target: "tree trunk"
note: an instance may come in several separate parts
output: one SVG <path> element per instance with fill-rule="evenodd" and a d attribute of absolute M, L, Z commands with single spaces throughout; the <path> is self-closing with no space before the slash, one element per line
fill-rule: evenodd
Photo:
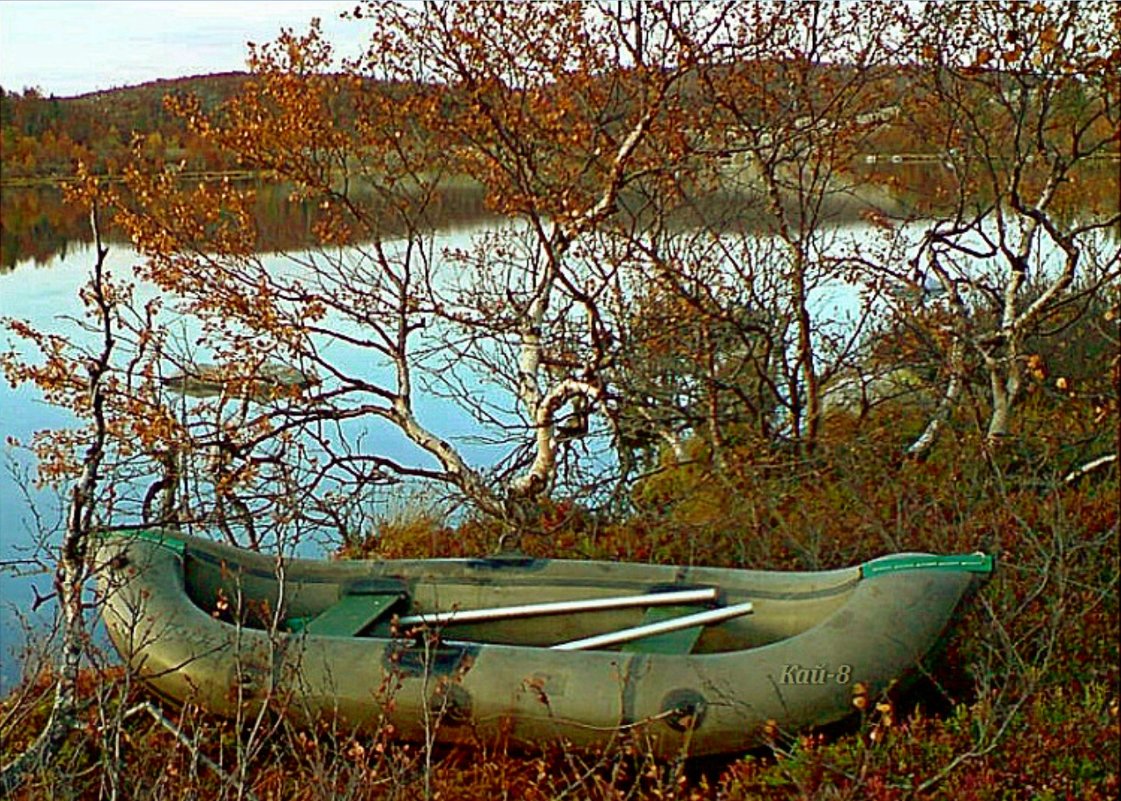
<path fill-rule="evenodd" d="M 61 652 L 58 659 L 54 698 L 51 713 L 43 731 L 29 749 L 3 768 L 0 774 L 0 794 L 7 796 L 13 793 L 27 774 L 55 754 L 76 724 L 75 715 L 78 704 L 77 688 L 81 663 L 87 640 L 82 592 L 88 573 L 88 554 L 93 522 L 96 493 L 107 434 L 103 379 L 108 372 L 115 341 L 113 333 L 112 304 L 106 291 L 104 265 L 108 250 L 102 245 L 95 202 L 90 213 L 96 255 L 90 287 L 96 322 L 102 336 L 100 353 L 88 360 L 88 388 L 92 420 L 92 439 L 83 456 L 81 473 L 71 490 L 64 534 L 55 580 L 62 634 Z"/>

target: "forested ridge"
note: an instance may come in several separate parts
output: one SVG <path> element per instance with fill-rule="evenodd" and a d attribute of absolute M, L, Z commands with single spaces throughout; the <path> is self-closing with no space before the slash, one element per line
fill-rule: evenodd
<path fill-rule="evenodd" d="M 238 163 L 231 153 L 221 151 L 191 129 L 187 119 L 169 110 L 167 98 L 197 96 L 203 112 L 215 112 L 256 78 L 250 72 L 229 72 L 159 80 L 62 98 L 31 86 L 18 91 L 0 86 L 0 130 L 2 178 L 8 185 L 72 176 L 79 161 L 95 174 L 115 174 L 133 155 L 142 154 L 157 166 L 167 164 L 192 171 L 235 169 Z M 902 100 L 914 91 L 917 80 L 914 68 L 901 66 L 877 68 L 875 78 L 862 77 L 862 83 L 874 82 L 880 95 L 879 110 L 863 110 L 863 120 L 853 120 L 865 126 L 863 157 L 902 155 L 904 160 L 941 158 L 946 150 L 938 143 L 923 139 L 915 128 L 898 119 Z M 853 68 L 843 65 L 818 65 L 812 68 L 811 79 L 825 86 L 850 80 Z M 789 81 L 793 67 L 776 61 L 771 68 L 774 83 Z M 343 123 L 353 125 L 356 109 L 345 102 L 336 107 Z M 1121 151 L 1117 139 L 1100 153 L 1102 159 L 1113 160 Z M 354 78 L 339 74 L 332 77 L 342 89 Z M 685 91 L 699 96 L 702 88 L 695 86 Z M 756 118 L 766 112 L 761 107 L 753 112 Z"/>
<path fill-rule="evenodd" d="M 72 176 L 76 163 L 83 160 L 94 173 L 114 173 L 129 159 L 133 145 L 138 143 L 142 150 L 167 162 L 186 161 L 192 169 L 219 169 L 228 166 L 228 161 L 189 132 L 186 121 L 167 111 L 164 101 L 165 96 L 183 93 L 196 94 L 210 110 L 234 96 L 249 78 L 248 73 L 225 73 L 155 81 L 131 87 L 116 88 L 73 97 L 45 96 L 40 89 L 26 88 L 18 92 L 5 87 L 0 95 L 0 134 L 3 148 L 2 167 L 4 181 Z"/>

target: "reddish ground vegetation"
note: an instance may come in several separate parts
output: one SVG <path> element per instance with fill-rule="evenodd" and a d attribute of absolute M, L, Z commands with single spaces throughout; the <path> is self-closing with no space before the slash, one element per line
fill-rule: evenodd
<path fill-rule="evenodd" d="M 692 467 L 666 471 L 642 489 L 641 514 L 625 522 L 606 521 L 564 502 L 542 506 L 536 532 L 525 533 L 519 547 L 531 555 L 798 568 L 842 565 L 904 547 L 949 552 L 983 548 L 1000 553 L 999 571 L 963 611 L 944 648 L 918 680 L 864 704 L 848 722 L 818 733 L 777 733 L 770 747 L 736 758 L 698 764 L 657 764 L 634 742 L 606 754 L 573 753 L 559 748 L 540 754 L 512 754 L 500 749 L 426 751 L 422 745 L 397 743 L 390 732 L 356 738 L 325 723 L 318 732 L 302 731 L 270 718 L 268 738 L 208 717 L 198 709 L 169 709 L 148 698 L 119 668 L 84 673 L 82 721 L 63 754 L 39 773 L 24 798 L 55 797 L 61 780 L 74 798 L 123 798 L 243 797 L 249 789 L 259 798 L 593 798 L 772 799 L 821 798 L 1090 799 L 1115 797 L 1119 787 L 1118 551 L 1116 470 L 1085 479 L 1080 486 L 1040 486 L 1039 475 L 1016 475 L 1014 455 L 998 453 L 979 463 L 964 446 L 954 456 L 900 465 L 869 447 L 821 452 L 797 470 L 777 470 L 765 481 L 766 465 L 747 463 L 720 473 Z M 469 520 L 452 531 L 422 514 L 381 526 L 376 539 L 350 549 L 349 556 L 459 556 L 484 551 L 496 533 L 486 524 Z M 20 752 L 39 731 L 50 703 L 50 676 L 39 676 L 4 701 L 5 757 Z M 173 730 L 157 722 L 150 711 L 157 710 Z"/>

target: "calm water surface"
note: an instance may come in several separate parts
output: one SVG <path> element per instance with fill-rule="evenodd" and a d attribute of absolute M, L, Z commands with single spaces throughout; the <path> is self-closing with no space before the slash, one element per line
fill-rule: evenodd
<path fill-rule="evenodd" d="M 0 693 L 19 679 L 20 660 L 14 655 L 25 643 L 24 629 L 31 625 L 37 642 L 49 628 L 55 611 L 54 604 L 44 603 L 36 612 L 31 609 L 36 597 L 50 594 L 52 576 L 27 563 L 38 558 L 50 564 L 50 556 L 36 549 L 40 525 L 53 533 L 51 545 L 59 540 L 64 501 L 49 489 L 35 489 L 26 481 L 34 474 L 34 462 L 26 450 L 11 446 L 10 440 L 28 442 L 36 431 L 73 426 L 77 421 L 66 411 L 47 405 L 36 390 L 28 385 L 14 389 L 0 380 L 0 432 L 3 464 L 0 470 L 0 559 L 17 568 L 0 570 Z M 90 245 L 70 242 L 52 256 L 23 260 L 6 272 L 0 272 L 0 316 L 23 318 L 38 328 L 72 338 L 86 336 L 69 317 L 80 313 L 77 290 L 88 277 L 93 255 Z M 420 419 L 438 434 L 455 439 L 477 432 L 475 422 L 462 410 L 436 397 L 417 401 Z M 346 432 L 352 436 L 377 436 L 380 450 L 388 456 L 424 465 L 426 457 L 391 428 L 363 422 L 364 428 Z M 837 321 L 855 313 L 858 303 L 856 291 L 843 286 L 823 291 L 816 302 L 821 315 Z M 436 253 L 443 247 L 466 248 L 474 235 L 492 230 L 493 223 L 479 223 L 440 233 L 437 238 Z M 128 275 L 138 256 L 124 245 L 112 245 L 107 266 L 118 275 Z M 331 352 L 339 364 L 370 372 L 369 354 L 336 349 Z M 474 464 L 491 464 L 502 454 L 481 445 L 464 444 L 465 451 Z M 137 289 L 141 298 L 155 294 L 143 286 Z M 864 236 L 869 232 L 855 229 L 853 235 Z M 484 384 L 478 384 L 480 392 L 488 392 Z"/>
<path fill-rule="evenodd" d="M 27 384 L 13 389 L 6 381 L 0 380 L 0 549 L 0 685 L 0 694 L 19 678 L 19 659 L 16 655 L 26 643 L 25 629 L 34 628 L 37 642 L 50 627 L 57 607 L 48 602 L 33 610 L 35 598 L 50 595 L 53 577 L 34 563 L 51 563 L 51 555 L 42 550 L 40 530 L 50 532 L 49 544 L 58 545 L 66 500 L 54 490 L 33 487 L 34 457 L 12 442 L 29 443 L 36 431 L 72 427 L 79 423 L 71 413 L 46 403 L 37 389 Z M 0 316 L 26 320 L 38 329 L 62 335 L 75 342 L 88 337 L 72 319 L 82 312 L 77 290 L 87 281 L 93 258 L 92 247 L 80 243 L 42 261 L 28 260 L 0 274 Z M 354 423 L 344 432 L 356 442 L 361 437 L 376 437 L 380 452 L 403 462 L 432 466 L 427 457 L 390 426 L 378 422 Z M 437 398 L 418 399 L 417 414 L 436 434 L 453 439 L 470 431 L 474 422 L 465 412 Z M 392 376 L 388 368 L 371 368 L 369 354 L 335 345 L 330 352 L 337 364 L 375 379 Z M 106 267 L 117 276 L 129 275 L 139 256 L 127 247 L 111 245 Z M 437 247 L 467 247 L 476 228 L 444 231 L 437 239 Z M 497 458 L 494 453 L 482 446 L 465 445 L 464 450 L 473 463 L 486 464 Z M 0 336 L 0 347 L 14 346 L 30 354 L 26 347 L 6 333 Z M 140 301 L 155 294 L 151 287 L 139 286 L 136 292 Z M 284 257 L 263 257 L 276 260 L 278 268 Z"/>

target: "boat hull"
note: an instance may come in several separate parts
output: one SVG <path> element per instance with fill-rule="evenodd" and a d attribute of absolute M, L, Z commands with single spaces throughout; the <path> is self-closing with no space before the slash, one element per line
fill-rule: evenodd
<path fill-rule="evenodd" d="M 728 753 L 750 749 L 776 730 L 790 733 L 851 714 L 857 686 L 873 696 L 913 668 L 932 649 L 979 573 L 970 569 L 920 568 L 875 571 L 876 562 L 836 571 L 787 573 L 558 560 L 426 560 L 370 562 L 281 561 L 206 541 L 168 534 L 108 538 L 98 551 L 103 618 L 114 645 L 147 685 L 176 703 L 192 702 L 228 718 L 251 714 L 269 703 L 304 724 L 330 717 L 367 733 L 389 723 L 401 739 L 422 740 L 431 732 L 441 741 L 538 746 L 555 741 L 581 748 L 605 747 L 630 734 L 658 756 Z M 503 602 L 608 595 L 699 586 L 716 587 L 726 603 L 751 601 L 755 614 L 707 628 L 691 654 L 621 650 L 563 651 L 548 646 L 596 630 L 632 625 L 638 612 L 622 610 L 445 628 L 438 637 L 428 630 L 398 632 L 382 622 L 371 636 L 331 636 L 291 630 L 290 621 L 312 615 L 358 582 L 396 582 L 407 599 L 401 613 L 488 606 L 496 597 Z"/>

